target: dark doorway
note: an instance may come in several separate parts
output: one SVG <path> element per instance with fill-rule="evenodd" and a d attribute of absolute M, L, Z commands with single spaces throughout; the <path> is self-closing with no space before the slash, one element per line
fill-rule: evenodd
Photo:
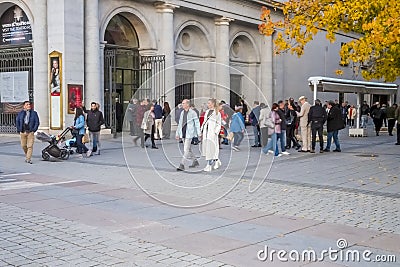
<path fill-rule="evenodd" d="M 241 95 L 241 86 L 242 76 L 240 75 L 232 75 L 234 74 L 230 75 L 230 101 L 229 103 L 231 108 L 234 110 L 235 106 L 235 105 L 240 103 Z"/>
<path fill-rule="evenodd" d="M 181 103 L 183 99 L 187 99 L 191 100 L 193 98 L 194 94 L 194 73 L 193 71 L 181 70 L 176 70 L 176 77 L 175 98 L 175 107 L 180 103 Z"/>

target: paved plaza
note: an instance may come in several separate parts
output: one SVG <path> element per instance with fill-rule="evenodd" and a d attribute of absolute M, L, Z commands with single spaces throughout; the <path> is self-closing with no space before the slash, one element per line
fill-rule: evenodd
<path fill-rule="evenodd" d="M 400 146 L 394 146 L 395 138 L 385 133 L 373 137 L 371 128 L 370 136 L 361 138 L 348 137 L 346 129 L 340 133 L 342 153 L 299 153 L 291 149 L 291 155 L 276 158 L 261 154 L 259 148 L 252 148 L 252 135 L 243 141 L 240 152 L 234 152 L 227 146 L 223 146 L 220 153 L 223 167 L 211 173 L 202 172 L 200 167 L 177 173 L 182 147 L 174 140 L 158 141 L 158 150 L 140 148 L 134 145 L 129 135 L 103 139 L 101 154 L 87 158 L 78 158 L 75 154 L 65 161 L 58 160 L 42 161 L 40 152 L 47 145 L 36 140 L 32 165 L 25 163 L 18 136 L 0 136 L 0 219 L 0 266 L 311 266 L 400 266 Z M 199 155 L 198 147 L 194 147 L 195 154 Z M 206 161 L 200 159 L 201 167 Z"/>

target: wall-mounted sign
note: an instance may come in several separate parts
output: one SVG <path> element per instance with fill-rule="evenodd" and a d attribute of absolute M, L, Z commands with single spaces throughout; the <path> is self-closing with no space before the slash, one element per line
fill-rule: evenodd
<path fill-rule="evenodd" d="M 8 9 L 3 14 L 0 19 L 1 30 L 0 35 L 0 45 L 21 44 L 29 43 L 32 38 L 32 31 L 31 24 L 28 18 L 23 10 L 19 6 L 15 5 Z"/>
<path fill-rule="evenodd" d="M 0 87 L 1 103 L 20 103 L 29 100 L 28 85 L 28 71 L 23 71 L 19 72 L 4 72 L 0 73 Z"/>
<path fill-rule="evenodd" d="M 49 54 L 49 79 L 50 109 L 50 129 L 58 129 L 58 130 L 63 128 L 63 119 L 62 121 L 63 116 L 62 95 L 62 53 L 54 51 Z"/>
<path fill-rule="evenodd" d="M 75 108 L 80 107 L 82 107 L 83 89 L 83 85 L 78 85 L 68 84 L 68 113 L 70 114 L 74 114 Z"/>

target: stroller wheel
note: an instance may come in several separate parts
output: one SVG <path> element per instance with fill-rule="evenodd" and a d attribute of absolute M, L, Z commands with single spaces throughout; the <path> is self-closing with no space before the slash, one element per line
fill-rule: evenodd
<path fill-rule="evenodd" d="M 48 153 L 44 151 L 42 151 L 42 156 L 43 160 L 47 161 L 51 158 L 50 157 L 49 153 Z"/>
<path fill-rule="evenodd" d="M 68 159 L 70 155 L 68 150 L 65 150 L 63 149 L 60 154 L 60 158 L 63 160 L 67 160 Z"/>

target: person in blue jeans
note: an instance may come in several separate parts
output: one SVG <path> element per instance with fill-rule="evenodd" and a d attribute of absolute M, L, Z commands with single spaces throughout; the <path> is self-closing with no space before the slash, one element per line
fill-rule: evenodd
<path fill-rule="evenodd" d="M 260 132 L 259 120 L 260 114 L 260 106 L 259 101 L 254 101 L 254 105 L 252 110 L 249 116 L 251 120 L 251 123 L 253 127 L 254 137 L 254 145 L 251 147 L 261 147 Z"/>
<path fill-rule="evenodd" d="M 280 127 L 281 125 L 281 133 L 277 134 L 277 139 L 276 150 L 279 151 L 278 145 L 278 141 L 280 141 L 279 143 L 281 147 L 281 153 L 284 155 L 290 155 L 290 153 L 286 151 L 286 131 L 287 127 L 286 124 L 286 120 L 289 116 L 290 118 L 290 113 L 289 109 L 285 106 L 285 104 L 283 100 L 279 100 L 278 103 L 278 108 L 277 112 L 281 120 Z"/>
<path fill-rule="evenodd" d="M 267 144 L 262 150 L 264 154 L 269 154 L 274 153 L 274 156 L 278 157 L 280 156 L 279 151 L 277 145 L 277 135 L 282 133 L 281 132 L 281 120 L 278 113 L 277 112 L 278 108 L 278 104 L 277 103 L 273 103 L 271 108 L 270 117 L 270 118 L 275 125 L 275 127 L 273 128 L 268 128 L 268 133 L 270 136 L 270 138 Z"/>
<path fill-rule="evenodd" d="M 232 117 L 231 119 L 230 130 L 234 135 L 234 137 L 232 149 L 235 151 L 240 151 L 239 146 L 242 141 L 244 137 L 244 132 L 245 128 L 244 119 L 242 113 L 241 114 L 243 106 L 235 106 L 235 112 Z"/>
<path fill-rule="evenodd" d="M 337 152 L 341 152 L 341 149 L 339 140 L 338 136 L 339 130 L 343 129 L 345 126 L 344 127 L 344 122 L 341 115 L 341 111 L 339 107 L 337 107 L 333 101 L 329 101 L 328 103 L 328 107 L 329 111 L 327 117 L 327 129 L 328 133 L 327 138 L 327 143 L 326 148 L 322 151 L 329 152 L 330 152 L 331 143 L 333 138 L 336 148 L 332 151 Z"/>

